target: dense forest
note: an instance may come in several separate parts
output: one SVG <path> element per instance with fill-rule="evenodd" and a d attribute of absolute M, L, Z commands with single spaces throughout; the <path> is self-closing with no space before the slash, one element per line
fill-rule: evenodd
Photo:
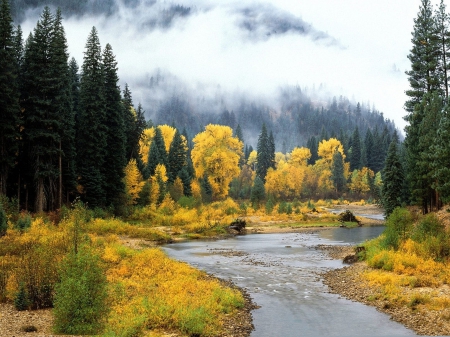
<path fill-rule="evenodd" d="M 175 201 L 182 195 L 207 201 L 222 199 L 229 195 L 237 199 L 249 199 L 256 184 L 255 173 L 265 185 L 269 199 L 327 198 L 340 196 L 379 198 L 382 171 L 390 142 L 399 137 L 393 123 L 373 108 L 357 103 L 352 105 L 346 97 L 333 98 L 326 102 L 311 98 L 298 87 L 282 89 L 280 93 L 281 108 L 277 110 L 266 104 L 242 98 L 235 111 L 214 102 L 192 102 L 175 95 L 149 106 L 153 120 L 146 121 L 143 105 L 134 106 L 128 85 L 121 91 L 118 85 L 117 65 L 111 44 L 102 49 L 96 27 L 88 35 L 81 72 L 74 58 L 69 59 L 61 12 L 45 7 L 34 30 L 24 43 L 20 26 L 14 26 L 8 1 L 2 1 L 2 94 L 1 149 L 2 153 L 0 183 L 2 195 L 15 199 L 20 208 L 34 211 L 55 210 L 79 197 L 91 207 L 110 207 L 115 213 L 124 213 L 124 207 L 136 204 L 160 203 L 168 193 Z M 163 86 L 165 77 L 158 76 L 149 80 L 149 90 Z M 215 153 L 200 151 L 207 144 Z M 213 103 L 218 108 L 214 111 L 206 111 Z M 334 151 L 340 156 L 336 161 Z"/>

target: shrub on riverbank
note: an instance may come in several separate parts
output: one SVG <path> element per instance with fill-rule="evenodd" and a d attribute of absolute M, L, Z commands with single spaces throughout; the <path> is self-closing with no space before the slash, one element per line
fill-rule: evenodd
<path fill-rule="evenodd" d="M 450 251 L 449 232 L 434 213 L 423 216 L 414 215 L 409 210 L 396 208 L 387 221 L 385 232 L 379 237 L 365 244 L 365 260 L 372 269 L 363 275 L 364 279 L 379 291 L 373 294 L 373 299 L 384 299 L 395 305 L 405 305 L 414 310 L 425 308 L 439 310 L 450 308 L 450 293 L 437 290 L 442 286 L 450 283 L 450 274 L 449 255 Z M 404 291 L 405 286 L 409 291 Z"/>
<path fill-rule="evenodd" d="M 222 285 L 219 281 L 185 264 L 171 260 L 159 248 L 136 250 L 124 246 L 116 235 L 124 235 L 159 240 L 166 239 L 168 235 L 152 228 L 129 224 L 117 219 L 92 219 L 85 207 L 78 206 L 69 211 L 58 225 L 40 218 L 33 219 L 29 228 L 15 229 L 11 226 L 0 240 L 0 301 L 17 302 L 23 309 L 55 306 L 55 327 L 57 331 L 68 333 L 99 333 L 105 336 L 141 336 L 154 329 L 169 330 L 185 335 L 211 336 L 219 334 L 224 316 L 232 313 L 243 306 L 244 300 L 240 292 Z M 97 288 L 91 286 L 101 284 L 102 275 L 106 275 L 106 303 Z"/>

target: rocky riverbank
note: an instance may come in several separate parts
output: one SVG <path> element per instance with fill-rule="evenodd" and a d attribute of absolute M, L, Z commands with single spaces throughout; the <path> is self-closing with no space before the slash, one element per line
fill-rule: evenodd
<path fill-rule="evenodd" d="M 330 270 L 323 275 L 324 282 L 329 288 L 330 293 L 338 294 L 347 299 L 363 303 L 367 305 L 374 306 L 378 310 L 387 314 L 394 320 L 415 331 L 417 334 L 435 336 L 450 335 L 450 309 L 442 310 L 421 310 L 406 304 L 401 305 L 389 302 L 381 296 L 375 296 L 373 295 L 381 293 L 381 289 L 368 284 L 361 275 L 370 268 L 363 262 L 358 262 L 341 269 Z M 446 284 L 440 288 L 432 290 L 427 288 L 420 289 L 421 292 L 425 294 L 434 292 L 437 296 L 444 294 L 449 295 L 450 289 Z M 346 253 L 351 253 L 352 250 L 345 252 L 337 252 L 330 249 L 335 258 L 344 258 Z M 412 292 L 412 288 L 404 287 L 403 292 L 407 293 Z"/>

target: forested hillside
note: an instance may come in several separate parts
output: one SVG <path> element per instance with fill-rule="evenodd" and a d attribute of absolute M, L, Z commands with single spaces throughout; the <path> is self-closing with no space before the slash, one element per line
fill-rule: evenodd
<path fill-rule="evenodd" d="M 387 133 L 391 135 L 396 131 L 395 124 L 374 107 L 364 103 L 352 102 L 344 96 L 334 97 L 319 90 L 288 86 L 279 89 L 276 98 L 270 101 L 264 98 L 255 98 L 247 94 L 230 94 L 217 88 L 215 92 L 207 94 L 186 89 L 187 85 L 179 82 L 174 76 L 157 70 L 148 80 L 146 84 L 145 110 L 155 124 L 167 124 L 186 129 L 189 135 L 194 135 L 202 130 L 206 124 L 216 124 L 227 125 L 234 129 L 240 125 L 245 143 L 254 147 L 263 124 L 273 132 L 276 142 L 276 150 L 284 152 L 290 151 L 297 146 L 305 146 L 310 138 L 314 137 L 319 141 L 328 137 L 338 137 L 346 143 L 357 127 L 363 140 L 369 129 L 371 133 Z"/>
<path fill-rule="evenodd" d="M 16 22 L 20 22 L 25 16 L 27 10 L 36 10 L 41 11 L 44 6 L 50 6 L 56 8 L 60 7 L 67 17 L 71 16 L 92 15 L 96 15 L 101 14 L 109 16 L 115 13 L 119 10 L 119 4 L 116 0 L 11 0 L 11 9 L 12 15 Z M 161 15 L 153 17 L 149 17 L 144 26 L 148 28 L 162 27 L 166 27 L 170 26 L 174 18 L 186 16 L 191 13 L 191 8 L 171 3 L 155 10 Z M 140 0 L 124 0 L 119 3 L 133 9 L 137 7 L 144 1 Z M 145 5 L 151 7 L 156 4 L 156 0 L 145 0 Z"/>

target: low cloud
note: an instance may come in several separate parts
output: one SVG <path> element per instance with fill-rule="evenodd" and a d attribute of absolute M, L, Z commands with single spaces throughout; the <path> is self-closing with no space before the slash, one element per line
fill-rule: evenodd
<path fill-rule="evenodd" d="M 313 41 L 329 46 L 335 46 L 344 48 L 337 39 L 327 33 L 317 29 L 310 24 L 306 22 L 301 18 L 294 15 L 287 11 L 282 10 L 272 5 L 259 3 L 236 10 L 239 17 L 237 21 L 238 26 L 244 31 L 249 39 L 260 41 L 268 40 L 270 38 L 280 36 L 287 34 L 292 34 L 310 38 Z"/>
<path fill-rule="evenodd" d="M 412 26 L 420 4 L 420 0 L 380 0 L 376 2 L 321 0 L 267 0 L 263 3 L 256 0 L 177 0 L 172 1 L 151 0 L 45 0 L 61 4 L 78 3 L 82 11 L 62 7 L 70 54 L 82 65 L 87 37 L 93 26 L 97 27 L 102 46 L 111 43 L 118 64 L 121 88 L 128 82 L 135 102 L 143 102 L 145 111 L 157 110 L 158 97 L 170 97 L 175 90 L 190 96 L 189 104 L 197 105 L 197 96 L 210 102 L 211 111 L 217 111 L 221 101 L 215 98 L 225 94 L 228 110 L 234 109 L 233 101 L 249 93 L 259 101 L 259 96 L 272 102 L 277 100 L 277 88 L 286 86 L 317 87 L 323 82 L 332 96 L 346 96 L 362 102 L 372 101 L 389 118 L 394 118 L 397 125 L 404 126 L 403 115 L 404 91 L 409 87 L 404 71 L 411 66 L 406 56 L 409 52 Z M 29 8 L 21 22 L 25 38 L 35 26 L 42 8 Z M 164 75 L 164 81 L 152 89 L 149 83 L 158 70 Z"/>

